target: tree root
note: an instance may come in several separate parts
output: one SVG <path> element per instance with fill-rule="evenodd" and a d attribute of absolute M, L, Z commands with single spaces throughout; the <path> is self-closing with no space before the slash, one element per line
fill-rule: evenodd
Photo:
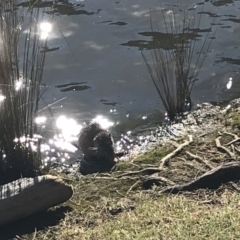
<path fill-rule="evenodd" d="M 236 142 L 239 142 L 240 140 L 240 138 L 237 138 L 233 140 L 226 144 L 226 146 L 228 146 Z"/>
<path fill-rule="evenodd" d="M 213 169 L 213 166 L 202 158 L 202 157 L 199 156 L 191 153 L 192 152 L 186 151 L 186 155 L 187 154 L 191 157 L 195 159 L 199 162 L 205 164 L 209 169 Z"/>
<path fill-rule="evenodd" d="M 183 149 L 183 147 L 187 146 L 188 145 L 193 142 L 193 139 L 192 135 L 189 135 L 189 141 L 185 141 L 184 143 L 179 145 L 175 150 L 167 155 L 161 159 L 161 163 L 159 167 L 159 169 L 163 169 L 167 164 L 172 157 L 173 157 Z"/>
<path fill-rule="evenodd" d="M 221 136 L 217 138 L 216 137 L 215 141 L 217 148 L 222 150 L 226 152 L 232 159 L 235 159 L 235 154 L 233 153 L 225 147 L 221 145 L 220 140 Z"/>
<path fill-rule="evenodd" d="M 142 174 L 146 174 L 150 175 L 155 173 L 158 172 L 162 171 L 161 169 L 157 168 L 144 168 L 144 169 L 137 171 L 132 171 L 126 172 L 122 174 L 116 176 L 116 178 L 120 178 L 131 175 Z"/>
<path fill-rule="evenodd" d="M 239 137 L 235 134 L 228 132 L 227 133 L 226 131 L 222 133 L 233 137 L 235 138 L 233 139 L 238 139 Z"/>
<path fill-rule="evenodd" d="M 158 176 L 148 176 L 150 177 L 146 177 L 142 182 L 142 187 L 145 189 L 149 189 L 154 185 L 160 186 L 159 185 L 161 184 L 159 183 L 164 183 L 168 185 L 175 185 L 175 183 L 168 179 L 164 177 Z"/>
<path fill-rule="evenodd" d="M 96 179 L 108 180 L 119 181 L 119 177 L 106 177 L 102 176 L 104 177 L 98 176 L 96 176 L 91 178 Z M 120 178 L 123 180 L 127 180 L 128 179 L 132 180 L 139 179 L 139 177 L 135 177 L 125 176 L 124 178 L 124 176 Z"/>
<path fill-rule="evenodd" d="M 175 194 L 184 191 L 192 191 L 201 188 L 215 189 L 219 187 L 221 184 L 240 179 L 240 164 L 237 162 L 230 162 L 219 166 L 207 172 L 195 180 L 185 184 L 181 185 L 177 185 L 163 189 L 160 193 L 171 193 Z"/>

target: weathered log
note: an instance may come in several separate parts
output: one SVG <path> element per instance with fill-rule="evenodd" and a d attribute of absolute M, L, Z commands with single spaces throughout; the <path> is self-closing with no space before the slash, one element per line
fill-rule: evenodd
<path fill-rule="evenodd" d="M 207 172 L 195 180 L 185 184 L 172 186 L 162 190 L 161 193 L 171 193 L 175 194 L 182 191 L 192 191 L 200 188 L 217 189 L 220 185 L 231 181 L 235 181 L 240 179 L 240 163 L 238 162 L 230 162 L 219 166 Z"/>
<path fill-rule="evenodd" d="M 64 183 L 62 179 L 59 177 L 49 175 L 46 175 L 33 178 L 23 178 L 7 184 L 0 186 L 0 225 L 6 224 L 31 215 L 62 203 L 66 201 L 72 197 L 73 191 L 72 187 Z"/>

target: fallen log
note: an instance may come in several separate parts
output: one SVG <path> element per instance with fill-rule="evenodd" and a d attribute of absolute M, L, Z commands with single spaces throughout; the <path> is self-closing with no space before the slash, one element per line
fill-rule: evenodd
<path fill-rule="evenodd" d="M 25 178 L 19 179 L 13 182 L 0 186 L 0 225 L 6 224 L 31 215 L 62 203 L 66 201 L 72 197 L 73 191 L 72 187 L 64 183 L 62 179 L 59 177 L 49 175 L 46 175 L 33 178 Z"/>
<path fill-rule="evenodd" d="M 230 162 L 221 165 L 207 172 L 195 180 L 185 184 L 181 185 L 176 185 L 166 188 L 159 192 L 164 193 L 171 193 L 175 194 L 180 192 L 183 191 L 192 191 L 200 188 L 217 189 L 220 185 L 231 181 L 235 181 L 240 179 L 240 163 L 238 162 Z"/>

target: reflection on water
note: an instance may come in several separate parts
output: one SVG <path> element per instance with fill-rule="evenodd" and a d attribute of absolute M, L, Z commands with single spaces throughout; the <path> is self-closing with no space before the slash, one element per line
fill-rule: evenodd
<path fill-rule="evenodd" d="M 105 117 L 101 115 L 96 116 L 95 118 L 93 118 L 92 122 L 99 123 L 102 128 L 107 129 L 108 129 L 114 125 L 114 123 L 110 121 L 110 120 Z"/>
<path fill-rule="evenodd" d="M 74 119 L 70 118 L 68 118 L 65 116 L 60 116 L 56 121 L 56 127 L 61 130 L 61 134 L 62 134 L 64 139 L 68 141 L 72 141 L 77 140 L 77 136 L 79 135 L 81 128 L 82 130 L 82 125 L 77 124 L 77 123 Z"/>
<path fill-rule="evenodd" d="M 45 40 L 47 39 L 49 35 L 52 30 L 52 24 L 48 22 L 43 22 L 41 23 L 40 24 L 40 39 Z"/>
<path fill-rule="evenodd" d="M 36 123 L 40 125 L 41 124 L 45 123 L 47 119 L 45 116 L 40 116 L 42 117 L 37 117 L 35 120 Z"/>
<path fill-rule="evenodd" d="M 2 94 L 2 90 L 0 88 L 0 102 L 4 101 L 6 97 Z"/>
<path fill-rule="evenodd" d="M 232 77 L 230 77 L 228 82 L 226 86 L 227 89 L 230 89 L 232 86 L 233 82 L 232 81 Z"/>
<path fill-rule="evenodd" d="M 24 82 L 23 78 L 20 79 L 15 81 L 15 89 L 16 91 L 20 90 L 23 86 L 23 82 Z"/>

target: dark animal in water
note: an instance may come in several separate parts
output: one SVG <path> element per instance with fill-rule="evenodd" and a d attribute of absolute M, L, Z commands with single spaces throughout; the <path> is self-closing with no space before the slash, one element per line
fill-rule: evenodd
<path fill-rule="evenodd" d="M 92 123 L 82 129 L 81 132 L 78 143 L 79 143 L 79 146 L 83 152 L 86 159 L 89 160 L 97 160 L 110 161 L 114 161 L 114 142 L 112 138 L 110 133 L 102 128 L 101 127 L 98 123 Z"/>

